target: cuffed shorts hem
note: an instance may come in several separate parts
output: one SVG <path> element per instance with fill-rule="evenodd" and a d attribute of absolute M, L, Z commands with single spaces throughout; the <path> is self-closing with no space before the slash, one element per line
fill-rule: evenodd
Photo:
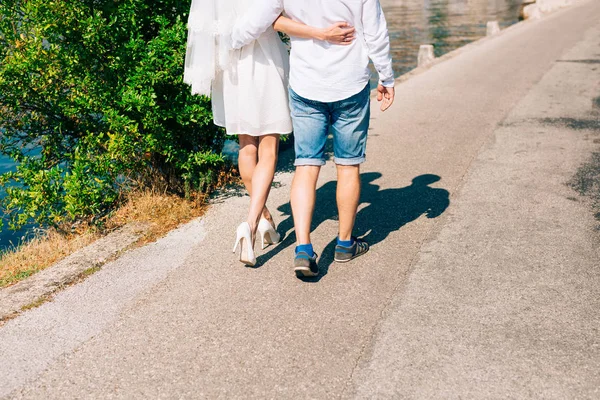
<path fill-rule="evenodd" d="M 348 166 L 352 166 L 361 164 L 365 162 L 366 161 L 366 157 L 349 158 L 340 158 L 334 157 L 334 163 L 337 165 Z"/>
<path fill-rule="evenodd" d="M 322 166 L 326 164 L 325 160 L 314 158 L 299 158 L 295 160 L 294 165 L 297 166 Z"/>

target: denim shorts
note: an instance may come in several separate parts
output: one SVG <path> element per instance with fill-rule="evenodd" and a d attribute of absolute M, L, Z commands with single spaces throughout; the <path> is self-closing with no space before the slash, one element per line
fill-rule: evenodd
<path fill-rule="evenodd" d="M 370 116 L 370 92 L 368 84 L 361 92 L 344 100 L 327 103 L 306 99 L 300 96 L 290 88 L 290 106 L 294 131 L 296 166 L 321 166 L 325 164 L 325 150 L 326 142 L 330 129 L 333 135 L 334 162 L 339 165 L 356 165 L 364 163 Z"/>

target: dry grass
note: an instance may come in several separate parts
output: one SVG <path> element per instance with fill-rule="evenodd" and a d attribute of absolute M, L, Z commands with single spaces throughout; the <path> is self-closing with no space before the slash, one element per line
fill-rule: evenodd
<path fill-rule="evenodd" d="M 148 191 L 133 194 L 126 203 L 114 213 L 114 214 L 107 222 L 107 229 L 112 230 L 131 222 L 146 222 L 151 224 L 150 228 L 145 235 L 145 242 L 155 240 L 182 224 L 202 215 L 206 208 L 205 196 L 199 195 L 191 199 L 186 199 L 173 195 L 157 193 L 152 191 Z"/>
<path fill-rule="evenodd" d="M 49 298 L 50 297 L 42 296 L 31 303 L 30 303 L 22 307 L 21 306 L 21 311 L 25 311 L 33 309 L 38 307 L 45 303 Z"/>
<path fill-rule="evenodd" d="M 78 234 L 73 234 L 65 235 L 52 230 L 21 246 L 6 251 L 0 258 L 0 287 L 4 287 L 26 278 L 73 253 L 89 244 L 95 240 L 100 236 L 99 232 L 91 230 Z"/>
<path fill-rule="evenodd" d="M 202 215 L 206 207 L 205 197 L 200 195 L 192 199 L 186 199 L 176 196 L 149 191 L 132 193 L 128 200 L 111 216 L 104 222 L 102 230 L 95 226 L 79 226 L 77 232 L 65 234 L 52 230 L 48 231 L 24 245 L 7 251 L 0 256 L 0 288 L 11 285 L 32 275 L 48 267 L 96 240 L 105 234 L 131 222 L 150 222 L 150 229 L 137 244 L 141 244 L 155 240 L 181 224 Z"/>

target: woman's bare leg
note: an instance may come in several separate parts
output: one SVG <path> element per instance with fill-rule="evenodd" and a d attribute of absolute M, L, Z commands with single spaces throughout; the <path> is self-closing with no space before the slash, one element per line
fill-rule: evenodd
<path fill-rule="evenodd" d="M 239 135 L 239 139 L 240 147 L 238 161 L 238 166 L 241 178 L 250 196 L 252 196 L 252 178 L 256 166 L 258 162 L 258 151 L 259 139 L 260 138 L 248 135 Z"/>
<path fill-rule="evenodd" d="M 279 142 L 279 134 L 265 135 L 259 138 L 258 153 L 258 162 L 254 170 L 251 181 L 252 190 L 250 207 L 247 222 L 255 233 L 261 216 L 270 219 L 270 214 L 266 208 L 266 204 L 270 191 L 277 163 Z"/>
<path fill-rule="evenodd" d="M 263 204 L 262 217 L 265 218 L 274 225 L 272 216 L 265 204 L 269 193 L 277 161 L 277 156 L 279 139 L 279 135 L 271 135 L 260 137 L 256 137 L 248 135 L 239 135 L 240 147 L 238 161 L 238 166 L 243 183 L 251 198 L 251 209 L 250 213 L 252 217 L 249 216 L 248 222 L 250 223 L 250 218 L 255 218 L 254 211 L 252 211 L 253 203 L 253 177 L 262 155 L 265 166 L 268 166 L 271 162 L 273 165 L 270 181 Z M 257 220 L 249 225 L 255 231 L 260 215 Z M 272 138 L 262 144 L 262 139 L 266 137 Z M 257 204 L 260 204 L 260 199 Z"/>

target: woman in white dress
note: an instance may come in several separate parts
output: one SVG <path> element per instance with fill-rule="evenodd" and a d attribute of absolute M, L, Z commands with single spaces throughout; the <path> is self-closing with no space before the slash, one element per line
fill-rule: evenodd
<path fill-rule="evenodd" d="M 254 0 L 193 0 L 188 23 L 188 44 L 184 80 L 191 85 L 193 93 L 211 96 L 215 124 L 225 127 L 228 135 L 240 135 L 239 172 L 251 199 L 247 221 L 238 226 L 234 251 L 240 246 L 240 261 L 247 265 L 254 266 L 256 262 L 253 246 L 258 231 L 262 248 L 281 240 L 266 204 L 276 167 L 280 135 L 293 132 L 288 101 L 288 84 L 289 58 L 287 48 L 280 39 L 276 29 L 289 35 L 318 40 L 325 40 L 335 44 L 349 44 L 354 36 L 354 29 L 343 23 L 338 23 L 324 29 L 313 28 L 293 21 L 282 16 L 255 41 L 237 51 L 231 49 L 231 34 L 233 29 L 245 30 L 243 15 L 252 5 Z"/>

